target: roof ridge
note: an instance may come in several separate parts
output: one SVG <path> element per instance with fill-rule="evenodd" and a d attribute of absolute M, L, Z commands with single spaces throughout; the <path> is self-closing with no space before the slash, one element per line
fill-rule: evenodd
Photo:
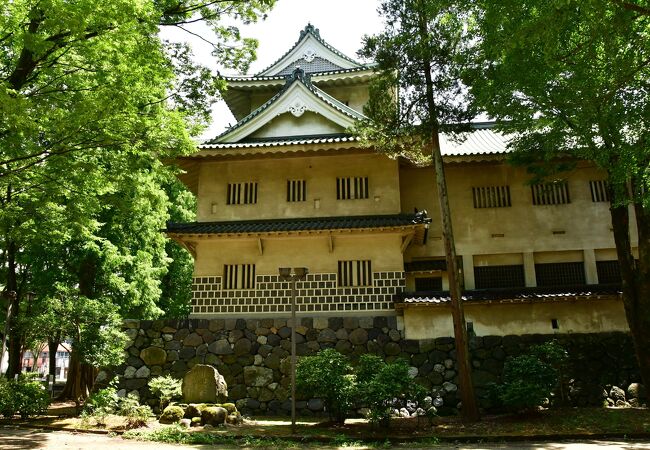
<path fill-rule="evenodd" d="M 291 46 L 289 50 L 284 53 L 271 64 L 255 74 L 253 76 L 259 76 L 274 66 L 293 51 L 307 35 L 311 35 L 320 43 L 338 56 L 358 66 L 365 66 L 344 54 L 326 42 L 320 35 L 319 29 L 315 27 L 309 22 L 304 29 L 300 31 L 299 39 Z"/>

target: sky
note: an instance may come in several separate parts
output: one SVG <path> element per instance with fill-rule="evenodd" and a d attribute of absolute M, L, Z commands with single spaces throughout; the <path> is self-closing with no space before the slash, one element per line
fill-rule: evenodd
<path fill-rule="evenodd" d="M 257 59 L 251 66 L 249 74 L 259 72 L 274 62 L 281 56 L 297 41 L 300 32 L 309 22 L 319 29 L 321 37 L 331 45 L 348 56 L 357 59 L 356 52 L 360 49 L 363 35 L 378 33 L 382 28 L 382 21 L 376 11 L 380 0 L 278 0 L 275 6 L 268 14 L 266 20 L 253 24 L 239 27 L 243 36 L 258 39 Z M 196 37 L 177 29 L 166 29 L 161 32 L 163 37 L 175 41 L 187 41 L 192 47 L 196 60 L 213 69 L 217 69 L 209 44 Z M 200 138 L 207 139 L 214 137 L 236 121 L 223 101 L 213 105 L 213 123 Z M 193 27 L 191 31 L 210 39 L 210 30 L 203 26 Z"/>

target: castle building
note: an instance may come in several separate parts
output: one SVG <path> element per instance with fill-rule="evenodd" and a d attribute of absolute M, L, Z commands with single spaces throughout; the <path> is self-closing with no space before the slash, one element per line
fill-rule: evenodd
<path fill-rule="evenodd" d="M 230 77 L 224 98 L 238 122 L 217 137 L 199 146 L 199 152 L 179 159 L 181 179 L 198 198 L 197 222 L 168 224 L 167 234 L 191 252 L 195 260 L 191 317 L 287 317 L 290 312 L 290 285 L 279 277 L 279 267 L 308 267 L 307 279 L 298 283 L 297 308 L 299 316 L 395 315 L 407 338 L 417 339 L 453 335 L 439 213 L 433 167 L 421 167 L 364 148 L 348 129 L 362 117 L 374 68 L 347 57 L 323 40 L 316 28 L 308 24 L 293 47 L 270 66 L 256 75 Z M 507 140 L 487 123 L 477 123 L 462 141 L 441 137 L 458 256 L 461 260 L 467 321 L 477 335 L 628 330 L 617 284 L 620 280 L 608 208 L 605 174 L 583 161 L 561 182 L 531 186 L 525 169 L 507 164 Z"/>

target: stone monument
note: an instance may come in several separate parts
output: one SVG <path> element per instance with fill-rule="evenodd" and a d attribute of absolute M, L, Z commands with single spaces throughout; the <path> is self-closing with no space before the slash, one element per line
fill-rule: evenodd
<path fill-rule="evenodd" d="M 223 403 L 227 401 L 228 392 L 227 385 L 223 376 L 212 366 L 199 364 L 194 366 L 191 370 L 186 373 L 183 379 L 182 388 L 183 399 L 185 403 Z"/>

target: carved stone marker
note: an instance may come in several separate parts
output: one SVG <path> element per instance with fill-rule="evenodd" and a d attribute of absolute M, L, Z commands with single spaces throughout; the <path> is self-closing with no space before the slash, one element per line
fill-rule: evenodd
<path fill-rule="evenodd" d="M 224 378 L 214 367 L 207 365 L 196 365 L 189 371 L 185 375 L 183 379 L 182 388 L 183 399 L 185 403 L 223 403 L 227 401 L 228 392 L 226 383 Z"/>

